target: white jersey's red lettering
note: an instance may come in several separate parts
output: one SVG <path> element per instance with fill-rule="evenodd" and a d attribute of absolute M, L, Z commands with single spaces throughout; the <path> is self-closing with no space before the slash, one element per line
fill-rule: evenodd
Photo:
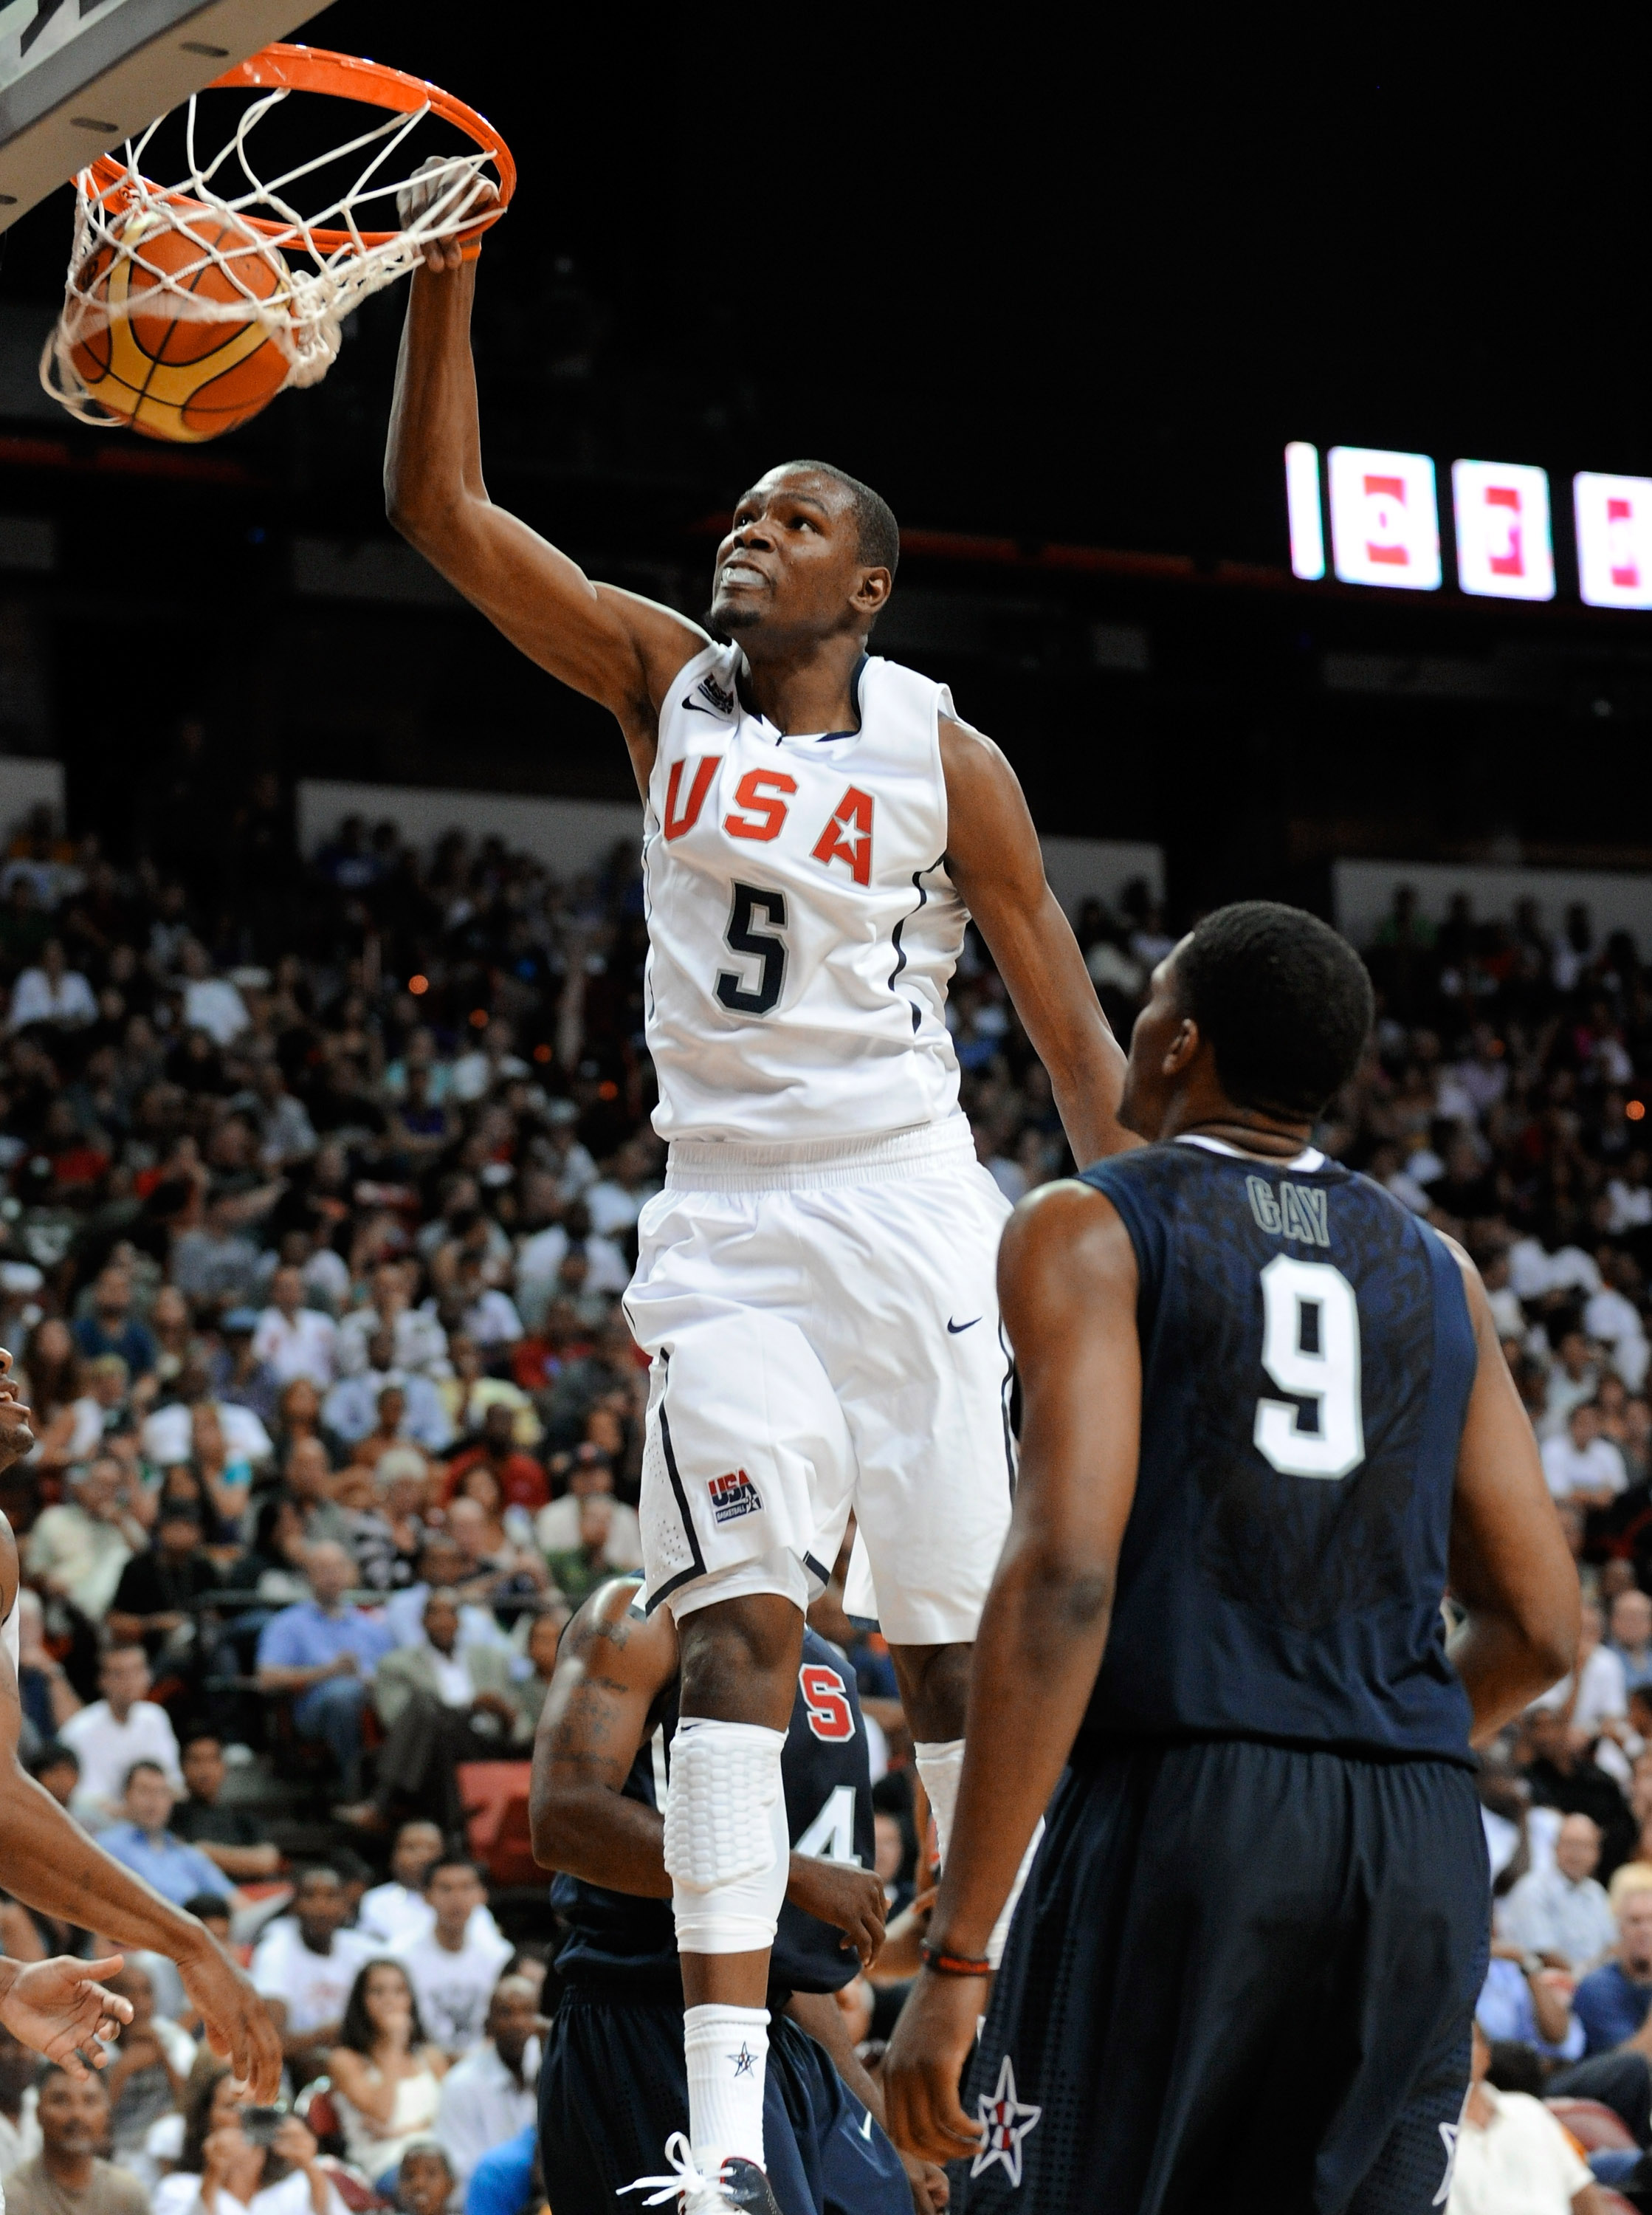
<path fill-rule="evenodd" d="M 738 648 L 709 647 L 677 676 L 660 719 L 659 745 L 648 793 L 644 854 L 650 933 L 646 1027 L 662 1095 L 654 1121 L 662 1136 L 786 1144 L 872 1135 L 945 1120 L 958 1113 L 958 1071 L 944 1015 L 946 989 L 968 918 L 945 871 L 946 801 L 939 755 L 939 716 L 953 713 L 946 689 L 898 665 L 867 657 L 857 674 L 860 729 L 838 734 L 783 735 L 742 700 Z"/>

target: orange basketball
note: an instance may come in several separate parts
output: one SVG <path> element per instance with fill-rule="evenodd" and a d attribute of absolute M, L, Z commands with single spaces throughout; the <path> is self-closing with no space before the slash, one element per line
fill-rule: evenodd
<path fill-rule="evenodd" d="M 174 293 L 160 290 L 162 276 L 199 299 L 229 305 L 280 298 L 291 283 L 286 263 L 272 246 L 234 218 L 187 200 L 141 209 L 112 227 L 115 243 L 102 247 L 74 287 L 89 310 L 70 356 L 89 397 L 146 436 L 190 444 L 215 438 L 250 419 L 272 400 L 286 377 L 290 362 L 267 327 L 254 316 L 196 316 L 180 311 Z M 154 308 L 142 305 L 146 292 L 159 295 Z"/>

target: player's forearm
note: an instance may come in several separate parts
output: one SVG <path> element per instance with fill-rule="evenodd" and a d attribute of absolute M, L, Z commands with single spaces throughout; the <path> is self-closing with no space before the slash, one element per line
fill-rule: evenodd
<path fill-rule="evenodd" d="M 174 1960 L 187 1960 L 211 1948 L 211 1936 L 195 1917 L 176 1908 L 95 1844 L 45 1790 L 7 1758 L 0 1778 L 0 1886 L 32 1908 L 105 1936 L 123 1948 L 161 1952 Z"/>
<path fill-rule="evenodd" d="M 1547 1641 L 1534 1639 L 1515 1617 L 1488 1610 L 1472 1610 L 1449 1647 L 1452 1660 L 1470 1700 L 1472 1715 L 1471 1742 L 1476 1748 L 1489 1743 L 1564 1673 L 1564 1661 Z"/>
<path fill-rule="evenodd" d="M 481 473 L 479 413 L 469 330 L 477 264 L 439 274 L 420 268 L 413 276 L 398 363 L 384 471 L 387 513 L 396 528 L 425 553 L 452 529 L 456 512 L 468 498 L 486 499 Z"/>
<path fill-rule="evenodd" d="M 954 1954 L 979 1959 L 1009 1893 L 1029 1842 L 1066 1763 L 1096 1678 L 1110 1619 L 1111 1581 L 1041 1538 L 1013 1531 L 982 1615 L 971 1667 L 964 1760 L 955 1818 L 930 1924 L 929 1942 Z"/>
<path fill-rule="evenodd" d="M 664 1899 L 671 1898 L 672 1884 L 664 1865 L 664 1819 L 654 1810 L 606 1789 L 557 1791 L 540 1787 L 536 1782 L 530 1797 L 530 1831 L 535 1859 L 543 1868 L 632 1896 Z"/>

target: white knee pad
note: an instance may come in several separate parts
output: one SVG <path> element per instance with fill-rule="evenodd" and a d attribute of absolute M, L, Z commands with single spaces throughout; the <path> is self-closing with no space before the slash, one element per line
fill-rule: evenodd
<path fill-rule="evenodd" d="M 697 1954 L 762 1951 L 771 1946 L 789 1874 L 789 1838 L 780 1767 L 786 1733 L 760 1727 L 697 1718 L 681 1719 L 673 1738 L 664 1831 L 664 1864 L 673 1881 L 673 1906 L 679 1949 Z"/>
<path fill-rule="evenodd" d="M 938 1854 L 944 1866 L 951 1837 L 964 1756 L 964 1740 L 961 1738 L 948 1741 L 916 1743 L 914 1754 L 936 1825 Z"/>

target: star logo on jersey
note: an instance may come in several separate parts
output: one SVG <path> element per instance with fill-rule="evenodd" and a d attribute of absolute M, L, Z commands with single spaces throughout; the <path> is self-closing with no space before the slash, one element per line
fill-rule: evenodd
<path fill-rule="evenodd" d="M 1002 2161 L 1011 2186 L 1019 2187 L 1022 2180 L 1022 2142 L 1040 2120 L 1042 2108 L 1020 2101 L 1017 2094 L 1012 2059 L 1005 2054 L 994 2094 L 977 2095 L 978 2117 L 987 2134 L 971 2164 L 971 2176 L 980 2175 L 995 2162 Z"/>
<path fill-rule="evenodd" d="M 756 2057 L 750 2050 L 747 2043 L 743 2041 L 737 2053 L 725 2057 L 733 2065 L 733 2073 L 737 2079 L 754 2074 Z"/>
<path fill-rule="evenodd" d="M 1431 2203 L 1434 2206 L 1441 2206 L 1448 2201 L 1453 2184 L 1460 2124 L 1450 2122 L 1441 2122 L 1437 2126 L 1446 2153 L 1446 2167 L 1442 2181 Z"/>
<path fill-rule="evenodd" d="M 713 1477 L 707 1482 L 714 1522 L 719 1525 L 762 1510 L 762 1501 L 755 1483 L 743 1469 Z"/>

